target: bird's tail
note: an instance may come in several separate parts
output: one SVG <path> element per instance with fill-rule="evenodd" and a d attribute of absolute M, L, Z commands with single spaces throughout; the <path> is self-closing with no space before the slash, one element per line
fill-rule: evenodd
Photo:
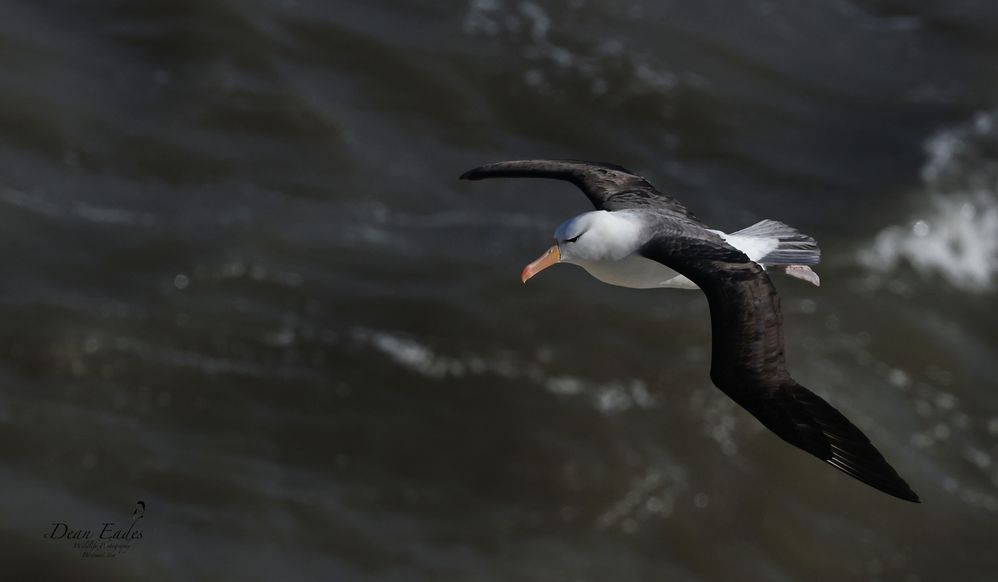
<path fill-rule="evenodd" d="M 757 249 L 758 258 L 749 255 L 751 259 L 765 267 L 783 272 L 788 275 L 818 285 L 820 281 L 818 275 L 811 269 L 811 265 L 817 265 L 820 260 L 820 250 L 813 238 L 779 221 L 766 219 L 746 228 L 727 235 L 733 245 L 740 248 L 745 247 Z"/>

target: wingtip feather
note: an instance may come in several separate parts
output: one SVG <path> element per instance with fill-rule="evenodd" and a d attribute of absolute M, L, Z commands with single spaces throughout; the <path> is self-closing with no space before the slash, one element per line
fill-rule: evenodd
<path fill-rule="evenodd" d="M 852 477 L 894 497 L 911 502 L 920 502 L 917 495 L 908 484 L 886 460 L 863 432 L 832 406 L 815 394 L 798 385 L 794 391 L 795 400 L 804 405 L 810 418 L 818 427 L 827 440 L 829 446 L 824 459 L 829 464 Z"/>
<path fill-rule="evenodd" d="M 774 393 L 775 399 L 768 410 L 751 410 L 769 428 L 786 441 L 814 455 L 840 471 L 884 493 L 909 502 L 920 502 L 919 497 L 869 440 L 864 433 L 837 410 L 816 394 L 793 382 Z"/>

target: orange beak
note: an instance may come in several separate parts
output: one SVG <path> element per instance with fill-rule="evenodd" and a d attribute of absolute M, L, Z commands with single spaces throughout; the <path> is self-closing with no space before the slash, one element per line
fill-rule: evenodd
<path fill-rule="evenodd" d="M 561 259 L 560 250 L 556 244 L 547 250 L 537 259 L 529 264 L 522 270 L 521 277 L 521 281 L 525 283 L 536 274 L 553 265 L 558 263 Z"/>

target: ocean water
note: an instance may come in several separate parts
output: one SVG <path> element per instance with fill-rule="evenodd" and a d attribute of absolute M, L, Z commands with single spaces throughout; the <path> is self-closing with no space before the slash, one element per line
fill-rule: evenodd
<path fill-rule="evenodd" d="M 998 318 L 998 6 L 991 2 L 791 1 L 488 0 L 35 2 L 6 0 L 0 18 L 0 327 L 0 474 L 0 562 L 5 579 L 142 580 L 990 580 L 998 567 Z M 555 226 L 588 205 L 570 185 L 548 181 L 458 182 L 457 175 L 484 162 L 527 157 L 566 157 L 612 161 L 640 172 L 715 227 L 729 231 L 772 217 L 812 234 L 822 246 L 821 288 L 780 278 L 788 356 L 793 375 L 857 423 L 920 495 L 922 505 L 903 503 L 864 486 L 779 441 L 710 384 L 708 308 L 699 292 L 610 288 L 565 265 L 521 285 L 519 269 L 549 245 Z"/>

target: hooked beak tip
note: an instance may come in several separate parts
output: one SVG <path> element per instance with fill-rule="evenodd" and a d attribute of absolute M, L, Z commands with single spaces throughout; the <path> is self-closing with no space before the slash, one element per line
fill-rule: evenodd
<path fill-rule="evenodd" d="M 547 250 L 536 260 L 525 266 L 521 273 L 521 282 L 525 284 L 530 279 L 538 273 L 547 268 L 557 263 L 561 260 L 560 250 L 556 244 Z"/>

